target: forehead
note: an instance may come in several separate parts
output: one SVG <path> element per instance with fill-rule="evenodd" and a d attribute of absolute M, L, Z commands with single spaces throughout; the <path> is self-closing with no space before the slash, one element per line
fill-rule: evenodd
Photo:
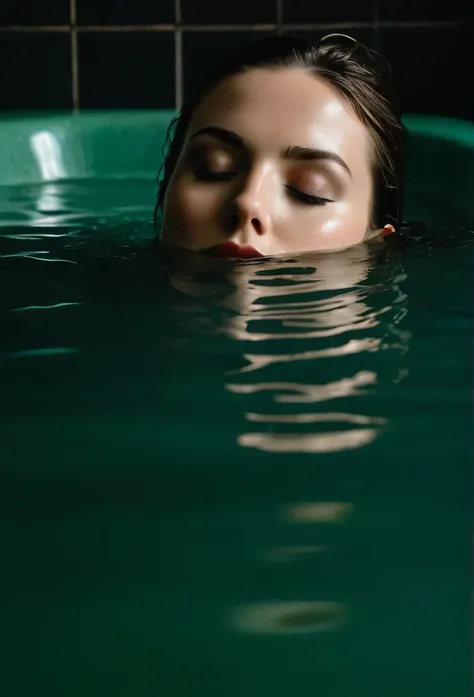
<path fill-rule="evenodd" d="M 350 104 L 336 88 L 306 70 L 298 68 L 258 68 L 224 79 L 206 96 L 192 117 L 189 131 L 193 132 L 210 125 L 218 126 L 236 131 L 258 149 L 273 149 L 295 145 L 331 149 L 342 156 L 369 159 L 369 134 Z"/>

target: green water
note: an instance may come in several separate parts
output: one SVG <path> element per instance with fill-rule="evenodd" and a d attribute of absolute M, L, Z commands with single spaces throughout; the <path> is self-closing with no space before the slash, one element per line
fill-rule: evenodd
<path fill-rule="evenodd" d="M 4 697 L 149 697 L 247 697 L 303 695 L 330 697 L 456 697 L 468 694 L 469 602 L 471 370 L 473 235 L 440 230 L 403 251 L 355 249 L 336 255 L 316 255 L 219 266 L 206 273 L 165 266 L 150 246 L 154 184 L 147 182 L 102 180 L 0 188 L 1 433 L 2 585 L 2 624 L 6 638 L 0 686 Z"/>

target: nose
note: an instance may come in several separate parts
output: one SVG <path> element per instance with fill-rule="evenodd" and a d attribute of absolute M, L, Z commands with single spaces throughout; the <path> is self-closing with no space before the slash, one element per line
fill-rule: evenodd
<path fill-rule="evenodd" d="M 248 242 L 251 237 L 256 234 L 261 236 L 269 233 L 271 228 L 272 184 L 271 172 L 263 170 L 249 173 L 237 191 L 227 203 L 224 210 L 223 221 L 225 232 L 232 235 L 239 233 L 243 236 L 242 242 Z"/>

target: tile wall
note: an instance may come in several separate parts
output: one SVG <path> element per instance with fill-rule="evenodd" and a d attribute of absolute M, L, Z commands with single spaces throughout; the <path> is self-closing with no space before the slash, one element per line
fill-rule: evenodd
<path fill-rule="evenodd" d="M 442 4 L 427 0 L 332 0 L 328 3 L 299 0 L 43 0 L 1 0 L 0 15 L 0 110 L 115 109 L 178 108 L 197 80 L 227 54 L 261 36 L 282 33 L 318 36 L 335 31 L 353 35 L 378 50 L 389 59 L 397 76 L 405 110 L 474 119 L 474 0 L 451 0 Z"/>

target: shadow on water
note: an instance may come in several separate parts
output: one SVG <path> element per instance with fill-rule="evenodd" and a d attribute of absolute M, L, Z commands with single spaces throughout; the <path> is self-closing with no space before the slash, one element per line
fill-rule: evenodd
<path fill-rule="evenodd" d="M 11 532 L 4 546 L 5 622 L 15 628 L 4 678 L 19 694 L 69 695 L 142 695 L 155 689 L 168 697 L 191 695 L 286 695 L 310 690 L 329 697 L 462 696 L 467 690 L 470 373 L 472 234 L 468 231 L 423 232 L 404 248 L 362 247 L 331 255 L 310 254 L 230 264 L 158 255 L 148 242 L 152 230 L 146 222 L 124 222 L 117 229 L 107 220 L 72 229 L 53 216 L 42 228 L 5 218 L 0 239 L 2 343 L 2 508 Z M 20 652 L 27 671 L 14 658 Z"/>

